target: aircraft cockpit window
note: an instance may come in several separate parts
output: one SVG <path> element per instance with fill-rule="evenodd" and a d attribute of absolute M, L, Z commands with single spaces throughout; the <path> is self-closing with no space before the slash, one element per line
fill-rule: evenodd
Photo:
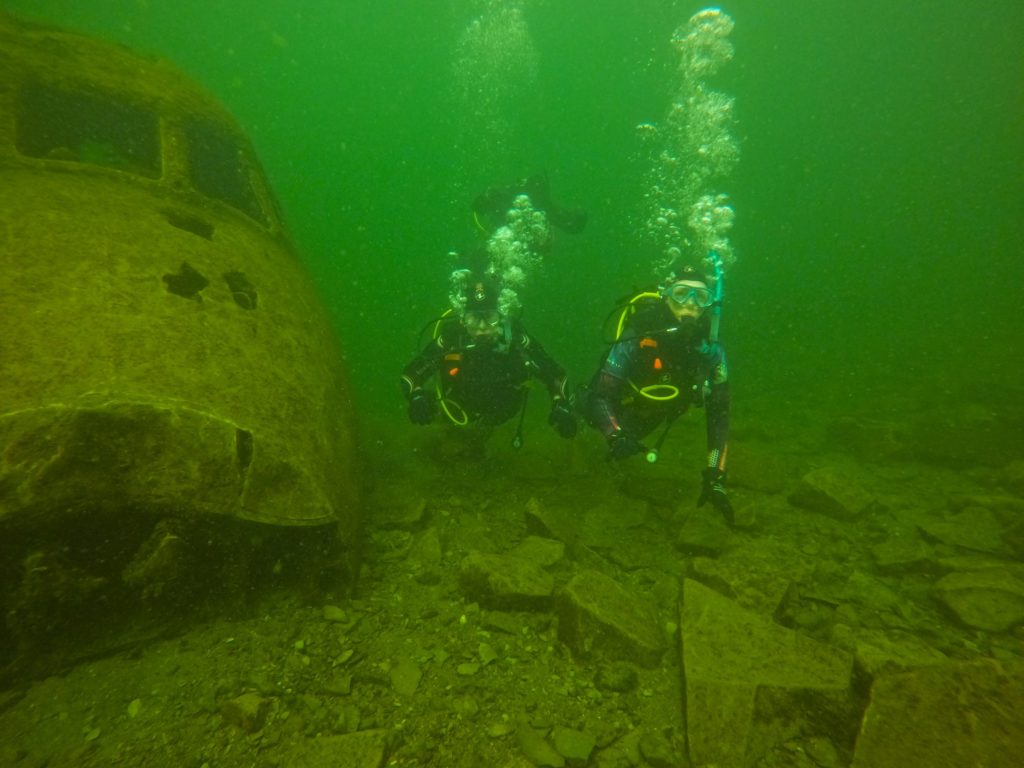
<path fill-rule="evenodd" d="M 159 178 L 161 171 L 158 120 L 156 114 L 140 106 L 123 101 L 112 95 L 93 91 L 64 89 L 41 83 L 26 83 L 19 90 L 16 109 L 16 147 L 21 154 L 30 157 L 100 166 L 152 178 Z"/>
<path fill-rule="evenodd" d="M 265 225 L 268 221 L 250 181 L 252 167 L 247 154 L 232 135 L 218 124 L 211 121 L 192 120 L 186 124 L 185 131 L 187 139 L 189 172 L 195 189 L 206 196 L 222 201 Z"/>

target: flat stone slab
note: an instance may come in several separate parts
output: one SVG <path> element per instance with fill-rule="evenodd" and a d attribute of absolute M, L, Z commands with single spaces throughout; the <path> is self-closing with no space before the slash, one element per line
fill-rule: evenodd
<path fill-rule="evenodd" d="M 579 658 L 600 657 L 609 660 L 632 661 L 648 667 L 658 666 L 664 653 L 665 644 L 653 606 L 642 596 L 633 592 L 611 578 L 597 571 L 585 570 L 574 576 L 557 598 L 557 606 L 559 619 L 558 636 Z"/>
<path fill-rule="evenodd" d="M 385 762 L 387 747 L 387 731 L 383 729 L 371 729 L 348 734 L 320 736 L 300 742 L 300 746 L 292 753 L 284 765 L 288 768 L 335 768 L 340 765 L 349 768 L 382 768 Z"/>
<path fill-rule="evenodd" d="M 489 608 L 504 610 L 546 610 L 551 607 L 554 584 L 553 577 L 537 565 L 512 555 L 472 553 L 461 561 L 459 576 L 460 587 L 467 598 Z"/>
<path fill-rule="evenodd" d="M 861 629 L 855 642 L 855 662 L 857 667 L 868 679 L 873 680 L 881 676 L 904 672 L 923 667 L 949 663 L 949 657 L 929 645 L 912 633 L 895 634 L 880 630 L 873 631 Z"/>
<path fill-rule="evenodd" d="M 1021 765 L 1024 752 L 1024 663 L 1007 664 L 988 659 L 935 666 L 877 679 L 871 689 L 870 703 L 864 716 L 851 768 L 907 768 L 914 766 L 933 768 L 966 768 L 973 765 L 991 768 L 1016 768 Z"/>
<path fill-rule="evenodd" d="M 839 737 L 848 732 L 852 744 L 852 724 L 857 720 L 851 691 L 852 657 L 844 651 L 818 642 L 745 609 L 732 600 L 695 581 L 685 579 L 680 615 L 683 684 L 690 760 L 697 765 L 715 765 L 719 768 L 747 768 L 773 747 L 795 738 L 817 736 Z"/>
<path fill-rule="evenodd" d="M 515 547 L 509 554 L 541 567 L 549 567 L 555 565 L 565 557 L 565 544 L 561 541 L 535 536 L 528 536 Z"/>
<path fill-rule="evenodd" d="M 1001 632 L 1024 623 L 1024 582 L 1005 569 L 992 569 L 952 573 L 939 580 L 934 586 L 936 596 L 965 626 L 992 632 Z"/>
<path fill-rule="evenodd" d="M 862 487 L 857 479 L 848 471 L 840 467 L 827 466 L 807 472 L 789 496 L 789 501 L 796 506 L 841 520 L 853 520 L 869 513 L 881 510 L 882 506 L 875 497 Z"/>
<path fill-rule="evenodd" d="M 1003 539 L 1004 532 L 994 512 L 983 507 L 969 507 L 964 510 L 943 520 L 922 521 L 919 525 L 920 530 L 928 538 L 946 545 L 989 554 L 1002 555 L 1007 553 L 1007 547 Z"/>

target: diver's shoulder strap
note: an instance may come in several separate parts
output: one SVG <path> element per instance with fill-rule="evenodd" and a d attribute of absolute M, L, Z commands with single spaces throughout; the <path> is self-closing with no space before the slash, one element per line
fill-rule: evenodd
<path fill-rule="evenodd" d="M 613 315 L 616 319 L 612 340 L 616 342 L 625 338 L 632 338 L 643 334 L 651 330 L 656 323 L 652 317 L 656 312 L 661 303 L 661 294 L 654 290 L 641 290 L 619 304 Z"/>
<path fill-rule="evenodd" d="M 434 325 L 433 332 L 433 338 L 439 348 L 445 350 L 449 350 L 463 345 L 462 333 L 461 332 L 462 327 L 454 313 L 449 310 L 438 318 Z"/>

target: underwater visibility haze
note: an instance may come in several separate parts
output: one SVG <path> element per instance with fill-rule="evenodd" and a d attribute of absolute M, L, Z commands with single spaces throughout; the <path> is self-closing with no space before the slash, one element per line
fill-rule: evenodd
<path fill-rule="evenodd" d="M 426 11 L 416 2 L 259 3 L 241 13 L 230 4 L 113 2 L 87 6 L 8 0 L 3 6 L 168 57 L 220 97 L 252 137 L 299 245 L 359 365 L 349 367 L 365 411 L 399 410 L 388 382 L 415 345 L 398 344 L 442 305 L 449 265 L 444 256 L 472 235 L 468 205 L 484 186 L 546 170 L 558 197 L 588 208 L 591 225 L 585 238 L 557 244 L 526 316 L 571 334 L 560 356 L 583 378 L 599 350 L 592 327 L 619 295 L 651 278 L 638 230 L 645 168 L 636 125 L 663 120 L 674 88 L 671 33 L 698 8 L 670 2 L 527 3 L 442 2 Z M 738 265 L 732 271 L 727 324 L 735 356 L 750 349 L 757 380 L 801 382 L 836 359 L 861 386 L 935 361 L 940 371 L 998 348 L 991 374 L 1007 380 L 1015 316 L 1010 287 L 1019 272 L 1021 229 L 1021 72 L 1013 44 L 1023 14 L 1014 2 L 996 2 L 983 11 L 945 0 L 921 9 L 912 4 L 815 2 L 741 3 L 734 7 L 736 60 L 719 74 L 714 86 L 736 99 L 736 130 L 742 154 L 728 190 L 735 202 Z M 520 21 L 497 18 L 475 43 L 466 40 L 472 19 L 515 10 Z M 789 333 L 807 319 L 816 318 L 817 333 Z M 495 146 L 488 131 L 502 131 L 504 144 Z"/>
<path fill-rule="evenodd" d="M 284 454 L 321 457 L 338 437 L 305 421 L 316 412 L 353 440 L 337 482 L 362 492 L 360 554 L 331 570 L 339 581 L 206 609 L 193 627 L 141 631 L 135 618 L 104 651 L 52 652 L 39 665 L 11 663 L 35 650 L 9 639 L 0 660 L 0 765 L 658 766 L 1013 766 L 1024 745 L 1024 332 L 1020 309 L 1024 272 L 1024 3 L 738 0 L 715 9 L 676 0 L 390 0 L 209 2 L 0 0 L 0 10 L 164 58 L 220 101 L 248 137 L 338 345 L 348 387 L 307 409 L 282 401 Z M 478 247 L 503 287 L 501 310 L 514 311 L 567 371 L 569 391 L 590 381 L 608 347 L 607 320 L 624 299 L 655 286 L 679 255 L 723 279 L 719 334 L 728 351 L 732 409 L 728 488 L 736 520 L 696 506 L 705 459 L 704 412 L 693 408 L 673 428 L 656 462 L 610 462 L 602 435 L 584 424 L 570 443 L 549 429 L 544 393 L 533 394 L 523 417 L 523 448 L 512 448 L 514 425 L 500 426 L 472 457 L 444 425 L 410 425 L 398 379 L 445 311 L 464 312 L 462 256 Z M 567 227 L 518 200 L 503 230 L 482 235 L 471 206 L 484 189 L 543 175 L 552 202 L 585 216 L 586 227 Z M 262 366 L 267 338 L 293 339 L 297 361 L 322 353 L 317 308 L 304 341 L 289 318 L 237 342 L 240 362 Z M 26 580 L 4 566 L 7 636 L 16 633 Z M 334 374 L 277 355 L 312 400 Z M 297 533 L 268 571 L 264 587 L 315 547 Z M 354 503 L 355 494 L 326 492 L 324 503 Z M 0 445 L 13 467 L 17 447 Z"/>

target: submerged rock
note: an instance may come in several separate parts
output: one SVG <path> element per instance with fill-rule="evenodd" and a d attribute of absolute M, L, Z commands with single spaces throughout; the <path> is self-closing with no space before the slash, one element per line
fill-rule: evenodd
<path fill-rule="evenodd" d="M 989 569 L 948 574 L 935 584 L 935 595 L 965 626 L 992 632 L 1002 632 L 1024 623 L 1024 581 L 1001 569 Z"/>
<path fill-rule="evenodd" d="M 221 706 L 221 713 L 226 721 L 249 733 L 255 733 L 263 728 L 271 703 L 270 699 L 263 697 L 256 693 L 248 692 L 225 702 Z"/>
<path fill-rule="evenodd" d="M 550 607 L 554 588 L 554 580 L 552 576 L 537 566 L 523 559 L 509 555 L 494 555 L 474 553 L 463 559 L 460 565 L 459 582 L 467 598 L 484 606 L 504 610 L 544 610 Z"/>
<path fill-rule="evenodd" d="M 882 506 L 874 496 L 864 489 L 850 472 L 842 468 L 829 466 L 813 470 L 805 475 L 789 496 L 790 502 L 796 506 L 826 515 L 841 520 L 854 520 L 868 513 L 882 510 Z"/>
<path fill-rule="evenodd" d="M 715 557 L 721 554 L 726 547 L 732 534 L 729 528 L 718 519 L 703 515 L 692 515 L 685 521 L 681 527 L 676 540 L 676 548 L 685 555 Z"/>
<path fill-rule="evenodd" d="M 928 667 L 903 674 L 879 678 L 871 688 L 870 701 L 861 725 L 852 768 L 881 768 L 986 766 L 990 768 L 1017 768 L 1024 745 L 1024 666 L 1019 662 L 1006 665 L 984 658 L 978 661 Z"/>
<path fill-rule="evenodd" d="M 389 674 L 392 686 L 396 692 L 405 697 L 412 696 L 416 691 L 423 673 L 417 664 L 407 657 L 403 656 L 396 661 Z"/>
<path fill-rule="evenodd" d="M 899 673 L 923 667 L 946 663 L 950 660 L 945 654 L 930 646 L 910 632 L 903 632 L 860 629 L 855 637 L 849 637 L 849 646 L 854 650 L 856 668 L 867 680 L 872 680 L 881 675 Z M 833 631 L 833 642 L 843 641 L 843 633 Z"/>
<path fill-rule="evenodd" d="M 595 676 L 594 685 L 598 690 L 611 692 L 626 693 L 636 689 L 638 682 L 638 675 L 636 669 L 626 662 L 613 662 L 601 666 Z"/>
<path fill-rule="evenodd" d="M 793 738 L 818 735 L 852 739 L 855 707 L 851 690 L 852 657 L 845 652 L 813 640 L 745 610 L 731 600 L 697 582 L 686 579 L 680 615 L 681 639 L 689 750 L 691 759 L 695 764 L 750 765 L 772 748 Z"/>
<path fill-rule="evenodd" d="M 300 766 L 304 768 L 336 768 L 343 765 L 347 768 L 381 768 L 386 761 L 388 734 L 385 729 L 370 729 L 339 735 L 320 735 L 304 741 L 295 749 L 293 758 L 289 765 Z"/>
<path fill-rule="evenodd" d="M 1003 540 L 1003 529 L 993 512 L 981 506 L 973 506 L 945 519 L 922 522 L 919 527 L 925 537 L 948 546 L 996 555 L 1007 554 L 1007 547 Z"/>
<path fill-rule="evenodd" d="M 561 561 L 565 555 L 565 546 L 563 542 L 557 540 L 535 536 L 527 536 L 510 554 L 532 563 L 541 567 L 550 567 Z"/>
<path fill-rule="evenodd" d="M 527 722 L 523 721 L 518 724 L 515 733 L 518 744 L 523 753 L 531 762 L 535 766 L 543 766 L 549 768 L 562 768 L 565 764 L 565 759 L 544 737 Z"/>
<path fill-rule="evenodd" d="M 871 553 L 876 566 L 880 572 L 888 574 L 923 573 L 933 572 L 936 566 L 933 559 L 933 549 L 914 532 L 890 536 L 880 543 L 871 548 Z"/>
<path fill-rule="evenodd" d="M 589 758 L 596 744 L 596 739 L 592 734 L 570 728 L 558 726 L 553 729 L 551 737 L 557 752 L 573 764 L 585 765 Z"/>
<path fill-rule="evenodd" d="M 639 743 L 639 750 L 646 763 L 655 768 L 677 768 L 682 762 L 680 757 L 675 751 L 669 739 L 659 731 L 646 731 L 641 737 Z"/>
<path fill-rule="evenodd" d="M 602 573 L 586 570 L 576 575 L 559 595 L 558 602 L 559 625 L 558 636 L 577 656 L 584 658 L 595 656 L 613 660 L 630 660 L 651 668 L 660 662 L 665 649 L 654 609 L 643 597 L 632 592 Z"/>

